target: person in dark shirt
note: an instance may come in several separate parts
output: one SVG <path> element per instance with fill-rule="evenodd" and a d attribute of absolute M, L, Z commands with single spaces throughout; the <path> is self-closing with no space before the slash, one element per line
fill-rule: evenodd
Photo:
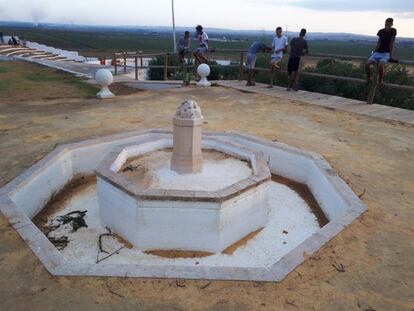
<path fill-rule="evenodd" d="M 4 39 L 3 32 L 0 32 L 0 43 L 4 43 Z"/>
<path fill-rule="evenodd" d="M 256 55 L 259 52 L 268 52 L 272 51 L 272 48 L 263 43 L 259 42 L 254 42 L 249 48 L 247 52 L 246 65 L 248 69 L 248 75 L 247 86 L 254 86 L 255 82 L 253 81 L 253 77 L 255 72 L 254 67 L 255 69 Z"/>
<path fill-rule="evenodd" d="M 393 48 L 397 32 L 396 28 L 392 28 L 393 24 L 393 18 L 387 18 L 385 22 L 385 28 L 378 31 L 377 35 L 379 38 L 375 49 L 367 61 L 365 66 L 365 70 L 367 79 L 367 84 L 370 84 L 371 80 L 370 66 L 375 63 L 378 63 L 378 84 L 380 88 L 383 86 L 384 66 L 392 57 Z"/>
<path fill-rule="evenodd" d="M 290 91 L 292 87 L 296 91 L 298 91 L 299 79 L 299 68 L 302 56 L 309 53 L 308 44 L 304 38 L 306 34 L 306 29 L 301 29 L 298 37 L 292 39 L 290 44 L 291 48 L 290 57 L 289 56 L 288 67 L 289 82 L 288 84 L 287 91 Z"/>

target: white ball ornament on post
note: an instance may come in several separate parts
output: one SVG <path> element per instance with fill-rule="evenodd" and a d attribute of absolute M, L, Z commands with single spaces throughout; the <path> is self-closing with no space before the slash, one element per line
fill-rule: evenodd
<path fill-rule="evenodd" d="M 100 69 L 96 72 L 95 77 L 95 79 L 100 86 L 101 86 L 101 90 L 96 94 L 97 97 L 103 99 L 107 98 L 111 98 L 115 96 L 109 89 L 108 86 L 112 84 L 113 80 L 113 76 L 111 72 L 107 69 Z"/>
<path fill-rule="evenodd" d="M 211 84 L 212 83 L 208 82 L 207 77 L 210 73 L 210 67 L 206 64 L 200 64 L 197 69 L 197 72 L 200 77 L 201 78 L 199 82 L 197 82 L 197 86 L 209 87 Z"/>

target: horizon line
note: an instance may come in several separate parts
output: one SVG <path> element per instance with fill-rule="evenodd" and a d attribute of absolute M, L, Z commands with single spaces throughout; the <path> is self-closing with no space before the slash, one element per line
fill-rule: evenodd
<path fill-rule="evenodd" d="M 51 22 L 44 22 L 24 21 L 0 20 L 0 23 L 23 23 L 35 25 L 58 25 L 92 27 L 101 27 L 122 28 L 133 27 L 137 28 L 141 27 L 148 28 L 167 28 L 172 30 L 173 26 L 157 25 L 148 26 L 144 25 L 136 25 L 128 24 L 124 25 L 104 24 L 81 24 L 73 23 Z M 274 32 L 274 30 L 264 29 L 236 29 L 232 28 L 212 27 L 203 27 L 204 29 L 215 30 L 219 30 L 241 32 Z M 307 34 L 312 34 L 348 35 L 361 36 L 365 37 L 376 38 L 376 35 L 370 35 L 357 33 L 337 32 L 323 32 L 317 31 L 313 32 L 308 30 Z M 410 37 L 398 36 L 397 39 L 402 40 L 407 39 L 414 40 L 414 37 Z M 284 32 L 291 33 L 298 32 L 299 34 L 300 29 L 298 30 L 289 30 L 287 31 L 283 30 Z M 177 26 L 174 28 L 194 28 L 194 26 Z"/>

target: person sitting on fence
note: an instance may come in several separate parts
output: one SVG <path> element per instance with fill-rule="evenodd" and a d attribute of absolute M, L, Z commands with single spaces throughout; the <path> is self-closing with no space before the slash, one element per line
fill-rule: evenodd
<path fill-rule="evenodd" d="M 195 60 L 195 64 L 196 68 L 199 64 L 203 63 L 207 63 L 207 59 L 203 56 L 208 50 L 209 39 L 207 33 L 203 31 L 203 27 L 199 24 L 196 28 L 196 30 L 198 41 L 198 47 L 195 51 L 194 54 Z"/>
<path fill-rule="evenodd" d="M 282 35 L 282 28 L 277 26 L 276 31 L 276 35 L 273 40 L 272 45 L 273 54 L 272 54 L 271 58 L 271 62 L 270 83 L 269 88 L 273 88 L 273 79 L 274 71 L 281 68 L 278 64 L 281 60 L 282 59 L 284 54 L 287 50 L 288 45 L 288 41 L 287 37 Z"/>
<path fill-rule="evenodd" d="M 290 43 L 290 55 L 288 63 L 288 70 L 289 80 L 287 90 L 288 92 L 292 88 L 297 92 L 299 88 L 299 69 L 302 55 L 309 53 L 307 41 L 304 38 L 306 34 L 306 29 L 301 29 L 300 34 L 299 32 L 299 37 L 293 38 Z"/>
<path fill-rule="evenodd" d="M 248 69 L 248 75 L 247 86 L 253 86 L 256 84 L 253 80 L 254 75 L 255 71 L 256 54 L 259 52 L 268 52 L 272 51 L 272 48 L 263 43 L 259 42 L 254 42 L 249 48 L 247 52 L 246 65 Z"/>
<path fill-rule="evenodd" d="M 371 84 L 371 79 L 370 66 L 377 62 L 378 65 L 378 81 L 375 81 L 381 89 L 383 87 L 384 65 L 392 59 L 393 48 L 397 32 L 396 28 L 392 28 L 393 24 L 393 18 L 387 18 L 385 22 L 385 28 L 378 31 L 377 36 L 379 37 L 377 43 L 376 47 L 367 61 L 365 66 L 365 70 L 367 79 L 367 85 Z"/>
<path fill-rule="evenodd" d="M 179 61 L 182 66 L 184 66 L 184 62 L 186 54 L 188 52 L 190 44 L 190 35 L 189 31 L 185 31 L 184 36 L 181 38 L 179 40 L 177 44 L 177 49 L 179 57 Z"/>

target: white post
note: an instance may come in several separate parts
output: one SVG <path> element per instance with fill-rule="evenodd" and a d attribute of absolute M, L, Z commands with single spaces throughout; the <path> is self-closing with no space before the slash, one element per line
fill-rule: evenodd
<path fill-rule="evenodd" d="M 172 4 L 172 15 L 173 31 L 173 35 L 174 53 L 176 53 L 177 52 L 176 47 L 176 40 L 175 25 L 174 8 L 174 0 L 171 0 Z"/>

